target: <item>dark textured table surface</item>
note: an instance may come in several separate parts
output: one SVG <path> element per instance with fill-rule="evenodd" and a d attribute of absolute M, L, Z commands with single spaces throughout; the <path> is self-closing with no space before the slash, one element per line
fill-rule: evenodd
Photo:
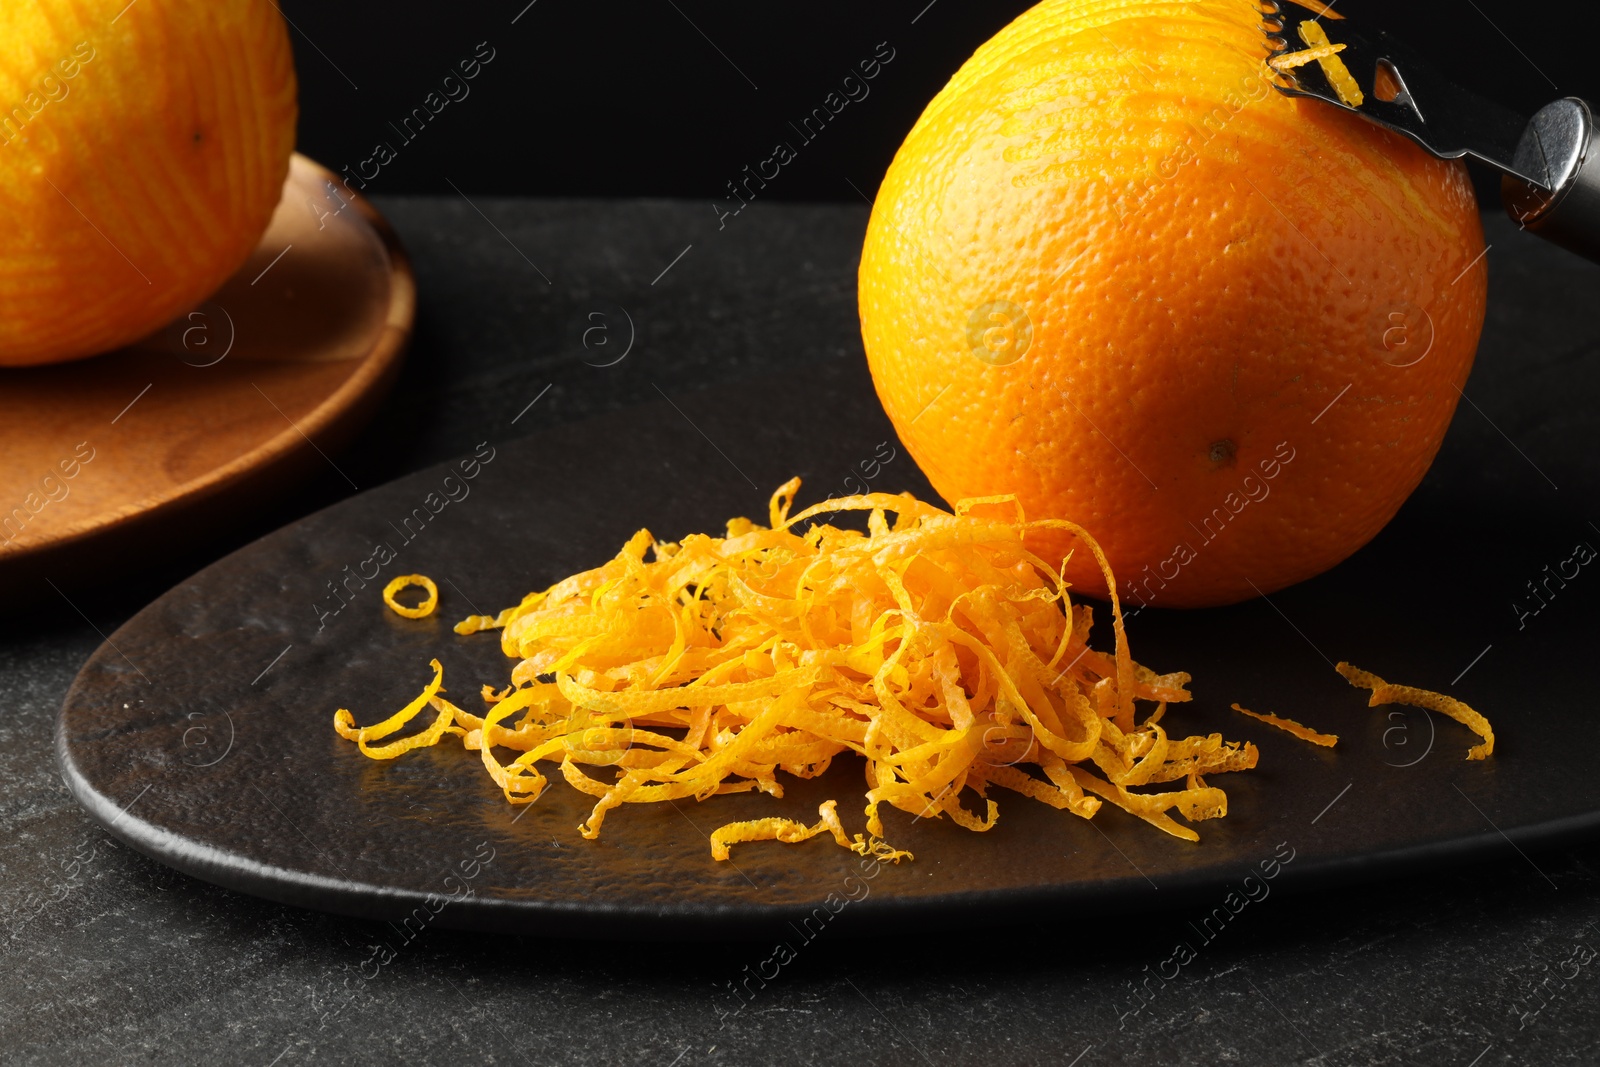
<path fill-rule="evenodd" d="M 1153 976 L 1179 939 L 1195 940 L 1183 909 L 1112 920 L 1064 913 L 1052 927 L 858 940 L 818 938 L 773 975 L 770 944 L 590 945 L 425 929 L 421 934 L 279 906 L 198 883 L 131 852 L 91 825 L 60 784 L 50 743 L 56 708 L 79 665 L 107 633 L 174 580 L 279 524 L 367 486 L 530 429 L 667 396 L 692 412 L 697 389 L 773 371 L 859 358 L 853 275 L 866 209 L 755 205 L 720 229 L 706 204 L 384 200 L 417 265 L 422 304 L 412 360 L 376 424 L 323 478 L 222 535 L 207 553 L 153 564 L 129 560 L 122 582 L 93 588 L 50 574 L 64 594 L 9 613 L 0 627 L 0 673 L 9 702 L 0 729 L 0 1062 L 454 1063 L 459 1062 L 687 1065 L 764 1063 L 1315 1064 L 1585 1064 L 1600 1061 L 1600 846 L 1521 854 L 1510 845 L 1495 862 L 1335 893 L 1269 897 L 1245 909 L 1171 982 Z M 1595 421 L 1597 331 L 1574 330 L 1600 272 L 1492 223 L 1491 308 L 1483 355 L 1446 447 L 1482 450 L 1484 489 L 1514 514 L 1564 483 L 1580 493 L 1595 458 L 1541 447 L 1552 424 Z M 1586 514 L 1582 498 L 1562 501 L 1572 517 Z"/>

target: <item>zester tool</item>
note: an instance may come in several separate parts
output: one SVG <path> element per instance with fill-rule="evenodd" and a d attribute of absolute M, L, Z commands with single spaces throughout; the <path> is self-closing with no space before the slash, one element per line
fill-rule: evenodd
<path fill-rule="evenodd" d="M 1277 72 L 1276 88 L 1287 95 L 1313 98 L 1353 112 L 1372 122 L 1407 137 L 1438 158 L 1474 157 L 1502 173 L 1502 201 L 1510 217 L 1524 229 L 1593 261 L 1600 262 L 1600 142 L 1591 105 L 1579 97 L 1565 97 L 1545 105 L 1530 118 L 1485 99 L 1447 79 L 1412 48 L 1365 19 L 1354 16 L 1357 4 L 1259 0 L 1270 61 Z M 1325 57 L 1287 65 L 1314 54 Z"/>

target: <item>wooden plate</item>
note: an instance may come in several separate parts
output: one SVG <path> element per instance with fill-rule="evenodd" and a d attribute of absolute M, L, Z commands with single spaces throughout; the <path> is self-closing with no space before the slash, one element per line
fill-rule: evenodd
<path fill-rule="evenodd" d="M 414 317 L 416 286 L 406 257 L 389 225 L 370 204 L 337 185 L 332 173 L 297 153 L 271 226 L 243 268 L 206 302 L 135 346 L 84 361 L 0 372 L 0 595 L 39 584 L 36 574 L 86 576 L 113 558 L 121 565 L 204 538 L 217 524 L 311 473 L 370 416 L 397 372 Z"/>

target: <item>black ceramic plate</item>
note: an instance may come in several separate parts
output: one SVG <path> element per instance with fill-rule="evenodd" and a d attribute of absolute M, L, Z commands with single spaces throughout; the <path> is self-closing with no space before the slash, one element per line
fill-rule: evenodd
<path fill-rule="evenodd" d="M 1380 540 L 1328 575 L 1272 598 L 1218 611 L 1140 614 L 1129 626 L 1135 656 L 1158 669 L 1192 671 L 1195 703 L 1171 710 L 1170 728 L 1247 738 L 1261 746 L 1260 769 L 1215 780 L 1229 791 L 1230 815 L 1200 825 L 1201 844 L 1179 842 L 1108 806 L 1092 823 L 1003 792 L 999 825 L 986 835 L 890 813 L 887 837 L 917 858 L 864 880 L 856 857 L 828 842 L 743 845 L 729 864 L 711 861 L 705 834 L 725 821 L 778 812 L 808 818 L 829 795 L 858 823 L 861 767 L 844 759 L 820 781 L 794 784 L 784 801 L 746 795 L 614 811 L 595 843 L 577 835 L 591 802 L 558 782 L 532 807 L 508 808 L 472 754 L 450 744 L 382 764 L 364 759 L 330 729 L 336 706 L 372 723 L 418 692 L 436 655 L 459 701 L 509 676 L 495 636 L 456 637 L 449 624 L 468 613 L 490 613 L 563 575 L 603 562 L 640 525 L 666 536 L 717 528 L 728 515 L 762 515 L 770 489 L 795 472 L 807 477 L 806 500 L 854 489 L 861 465 L 897 446 L 859 364 L 686 396 L 487 449 L 469 481 L 453 465 L 426 470 L 313 515 L 211 566 L 144 609 L 91 658 L 65 700 L 57 741 L 66 781 L 96 819 L 134 847 L 196 877 L 274 900 L 389 920 L 451 901 L 437 921 L 462 927 L 584 936 L 751 935 L 787 922 L 879 929 L 888 923 L 971 925 L 1201 901 L 1228 908 L 1250 894 L 1362 878 L 1456 858 L 1536 862 L 1517 853 L 1600 826 L 1600 748 L 1589 669 L 1597 636 L 1585 571 L 1558 588 L 1538 615 L 1518 617 L 1510 605 L 1582 541 L 1600 545 L 1600 534 L 1555 502 L 1584 499 L 1582 467 L 1556 459 L 1537 476 L 1502 435 L 1465 406 L 1435 473 Z M 1451 690 L 1491 715 L 1500 743 L 1491 761 L 1465 762 L 1472 735 L 1443 717 L 1368 708 L 1329 662 L 1344 658 L 1401 682 Z M 380 583 L 410 571 L 433 575 L 443 593 L 437 616 L 408 622 L 381 606 Z M 1230 702 L 1291 715 L 1342 735 L 1337 750 L 1317 749 L 1227 710 Z M 928 490 L 903 450 L 879 472 L 874 488 Z M 365 569 L 380 543 L 396 550 L 377 578 L 335 600 L 329 586 Z M 1492 319 L 1487 350 L 1522 336 Z M 1554 471 L 1573 486 L 1558 494 L 1537 479 Z M 1590 428 L 1572 422 L 1574 448 Z"/>

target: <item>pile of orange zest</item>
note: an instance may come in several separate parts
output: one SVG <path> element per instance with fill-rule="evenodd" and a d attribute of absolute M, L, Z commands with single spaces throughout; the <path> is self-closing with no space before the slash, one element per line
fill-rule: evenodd
<path fill-rule="evenodd" d="M 1339 739 L 1337 735 L 1325 734 L 1315 730 L 1293 720 L 1268 713 L 1259 713 L 1245 708 L 1233 702 L 1232 709 L 1245 715 L 1274 726 L 1308 742 L 1325 747 L 1334 747 Z"/>
<path fill-rule="evenodd" d="M 1343 103 L 1352 108 L 1359 107 L 1365 98 L 1358 84 L 1342 60 L 1338 56 L 1335 50 L 1316 59 L 1330 85 Z M 1298 24 L 1297 31 L 1302 41 L 1313 48 L 1332 45 L 1320 23 L 1306 19 Z"/>
<path fill-rule="evenodd" d="M 1275 70 L 1281 72 L 1335 55 L 1348 47 L 1343 43 L 1321 45 L 1277 56 L 1268 61 Z"/>
<path fill-rule="evenodd" d="M 434 582 L 426 576 L 414 574 L 396 577 L 387 584 L 382 593 L 383 602 L 396 613 L 407 618 L 421 618 L 430 615 L 436 608 L 438 601 L 438 589 Z M 396 596 L 400 591 L 413 586 L 422 588 L 427 595 L 416 607 L 408 607 L 397 601 Z"/>
<path fill-rule="evenodd" d="M 1483 743 L 1470 749 L 1466 758 L 1470 760 L 1481 760 L 1492 754 L 1494 747 L 1494 735 L 1490 724 L 1484 716 L 1463 702 L 1433 691 L 1388 683 L 1378 676 L 1354 667 L 1346 662 L 1340 662 L 1336 668 L 1353 686 L 1372 690 L 1368 706 L 1375 707 L 1386 704 L 1401 704 L 1440 712 L 1470 728 L 1483 739 Z"/>
<path fill-rule="evenodd" d="M 540 762 L 554 763 L 567 784 L 597 799 L 581 835 L 595 839 L 608 812 L 624 804 L 694 799 L 755 790 L 782 797 L 779 773 L 814 778 L 846 751 L 864 759 L 866 834 L 847 835 L 830 800 L 814 826 L 779 817 L 732 823 L 711 834 L 712 855 L 723 860 L 733 844 L 765 840 L 799 842 L 825 833 L 855 852 L 893 861 L 906 856 L 883 841 L 882 806 L 980 831 L 993 827 L 1000 811 L 989 790 L 996 785 L 1089 819 L 1106 801 L 1182 839 L 1199 839 L 1168 812 L 1196 821 L 1225 815 L 1227 796 L 1201 776 L 1255 767 L 1257 750 L 1217 735 L 1170 738 L 1160 723 L 1168 703 L 1189 700 L 1187 673 L 1158 675 L 1131 659 L 1112 572 L 1097 544 L 1075 524 L 1060 520 L 1027 521 L 1014 496 L 964 500 L 950 513 L 908 495 L 875 493 L 839 499 L 790 515 L 799 478 L 774 493 L 768 526 L 733 518 L 723 537 L 696 534 L 668 543 L 641 529 L 609 563 L 559 582 L 497 615 L 463 619 L 457 633 L 501 628 L 502 649 L 517 662 L 509 689 L 484 688 L 485 713 L 475 717 L 429 690 L 390 720 L 358 732 L 341 710 L 335 726 L 370 755 L 386 758 L 395 745 L 370 750 L 362 739 L 385 736 L 427 703 L 441 714 L 416 745 L 459 734 L 512 804 L 531 803 L 548 785 Z M 1071 602 L 1062 572 L 1027 550 L 1027 532 L 1068 530 L 1093 554 L 1107 582 L 1115 640 L 1114 654 L 1090 648 L 1091 608 Z M 867 533 L 810 521 L 834 512 L 865 512 Z M 1140 723 L 1135 701 L 1156 705 Z M 502 764 L 497 748 L 521 753 Z"/>

